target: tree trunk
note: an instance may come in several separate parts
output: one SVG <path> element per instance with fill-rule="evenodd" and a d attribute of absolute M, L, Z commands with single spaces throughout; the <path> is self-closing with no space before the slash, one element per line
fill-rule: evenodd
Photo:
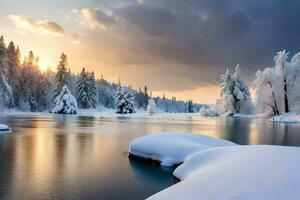
<path fill-rule="evenodd" d="M 284 79 L 284 95 L 285 109 L 285 113 L 289 112 L 289 106 L 287 92 L 287 81 L 288 80 Z"/>
<path fill-rule="evenodd" d="M 274 105 L 274 110 L 273 108 L 275 115 L 279 115 L 280 114 L 278 109 L 277 102 L 275 96 L 275 94 L 272 88 L 272 84 L 269 82 L 268 82 L 272 92 L 273 99 Z"/>

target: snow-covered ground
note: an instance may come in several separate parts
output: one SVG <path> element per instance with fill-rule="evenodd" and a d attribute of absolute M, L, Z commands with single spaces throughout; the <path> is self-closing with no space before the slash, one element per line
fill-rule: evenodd
<path fill-rule="evenodd" d="M 184 199 L 191 200 L 195 199 L 216 200 L 261 200 L 265 199 L 280 200 L 296 200 L 300 199 L 300 174 L 299 170 L 300 162 L 300 148 L 295 147 L 263 146 L 237 146 L 213 148 L 193 154 L 181 165 L 174 171 L 174 175 L 183 181 L 166 189 L 148 198 L 152 200 L 158 199 L 160 200 L 169 199 Z"/>
<path fill-rule="evenodd" d="M 0 125 L 0 134 L 3 133 L 10 133 L 11 131 L 11 130 L 7 125 L 1 124 Z"/>
<path fill-rule="evenodd" d="M 291 112 L 278 116 L 272 117 L 272 118 L 268 120 L 270 121 L 276 122 L 291 123 L 295 123 L 300 122 L 300 112 Z"/>
<path fill-rule="evenodd" d="M 227 146 L 237 145 L 236 144 L 225 140 L 219 139 L 204 135 L 188 133 L 180 133 L 166 132 L 164 133 L 158 133 L 144 136 L 140 138 L 136 139 L 130 144 L 129 153 L 136 156 L 161 162 L 161 165 L 166 166 L 170 166 L 184 162 L 187 157 L 192 154 L 199 151 L 214 147 Z"/>

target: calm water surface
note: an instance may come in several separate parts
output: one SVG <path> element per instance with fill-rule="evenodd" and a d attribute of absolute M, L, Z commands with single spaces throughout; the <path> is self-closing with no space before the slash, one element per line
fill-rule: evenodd
<path fill-rule="evenodd" d="M 99 199 L 103 200 L 126 199 L 143 199 L 173 184 L 172 169 L 166 168 L 129 160 L 127 156 L 128 146 L 133 139 L 150 133 L 162 131 L 179 131 L 201 133 L 230 140 L 240 144 L 263 144 L 300 146 L 300 124 L 274 124 L 261 119 L 205 119 L 198 117 L 153 117 L 149 118 L 135 117 L 115 117 L 47 115 L 43 116 L 0 116 L 0 123 L 8 124 L 13 129 L 13 133 L 0 135 L 0 200 L 69 199 Z"/>

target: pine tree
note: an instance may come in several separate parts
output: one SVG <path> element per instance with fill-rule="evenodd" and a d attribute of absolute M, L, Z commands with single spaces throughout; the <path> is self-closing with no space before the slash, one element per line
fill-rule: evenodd
<path fill-rule="evenodd" d="M 71 93 L 67 86 L 68 85 L 64 85 L 61 90 L 61 93 L 55 98 L 54 105 L 52 112 L 54 113 L 61 114 L 76 114 L 78 109 L 77 107 L 77 103 L 75 98 Z"/>
<path fill-rule="evenodd" d="M 187 113 L 194 113 L 193 101 L 191 100 L 190 99 L 187 103 L 186 107 L 188 107 L 186 109 Z"/>
<path fill-rule="evenodd" d="M 38 109 L 38 100 L 40 97 L 38 93 L 39 81 L 39 73 L 38 66 L 35 66 L 35 57 L 32 51 L 30 51 L 28 55 L 25 59 L 21 70 L 20 81 L 20 100 L 19 105 L 22 110 L 37 111 Z"/>
<path fill-rule="evenodd" d="M 222 75 L 221 74 L 221 78 L 222 82 L 220 86 L 221 88 L 221 99 L 217 101 L 217 107 L 218 113 L 219 115 L 228 116 L 232 115 L 236 112 L 235 109 L 234 105 L 235 103 L 234 97 L 232 93 L 233 89 L 233 81 L 228 69 L 227 69 L 226 73 Z"/>
<path fill-rule="evenodd" d="M 149 99 L 147 107 L 147 110 L 150 115 L 154 114 L 156 111 L 156 107 L 157 107 L 155 102 L 154 99 Z"/>
<path fill-rule="evenodd" d="M 115 99 L 116 105 L 116 112 L 122 114 L 135 113 L 135 109 L 134 104 L 135 102 L 134 97 L 132 93 L 129 89 L 124 88 L 119 85 L 119 86 L 116 93 L 116 101 Z"/>
<path fill-rule="evenodd" d="M 57 67 L 56 82 L 57 85 L 55 90 L 54 93 L 54 98 L 60 94 L 63 86 L 66 85 L 68 86 L 70 78 L 70 72 L 67 67 L 68 65 L 67 56 L 63 53 L 62 52 L 59 63 Z"/>
<path fill-rule="evenodd" d="M 8 66 L 7 75 L 7 79 L 8 83 L 11 87 L 13 92 L 13 96 L 12 101 L 9 105 L 14 106 L 18 105 L 20 89 L 20 70 L 21 72 L 20 63 L 20 51 L 18 47 L 16 48 L 13 42 L 10 42 L 7 49 L 7 62 Z"/>
<path fill-rule="evenodd" d="M 10 104 L 12 97 L 12 92 L 11 88 L 7 82 L 6 80 L 7 62 L 7 54 L 3 36 L 1 36 L 0 39 L 0 102 L 2 106 L 7 106 Z"/>
<path fill-rule="evenodd" d="M 252 107 L 251 96 L 248 87 L 243 80 L 240 79 L 240 74 L 241 70 L 238 64 L 236 67 L 236 70 L 232 78 L 233 80 L 233 95 L 235 102 L 234 106 L 237 113 L 244 113 L 251 114 L 253 105 Z"/>
<path fill-rule="evenodd" d="M 83 68 L 77 83 L 77 96 L 78 103 L 80 107 L 86 109 L 91 108 L 95 108 L 97 104 L 97 95 L 96 84 L 95 80 L 94 73 L 89 73 L 85 71 L 85 68 Z"/>

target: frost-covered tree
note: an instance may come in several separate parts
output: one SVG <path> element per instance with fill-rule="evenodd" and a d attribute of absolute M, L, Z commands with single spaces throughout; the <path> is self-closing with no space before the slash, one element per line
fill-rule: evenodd
<path fill-rule="evenodd" d="M 20 51 L 18 47 L 16 48 L 14 43 L 12 42 L 10 42 L 7 48 L 7 81 L 10 86 L 12 90 L 13 95 L 12 96 L 12 101 L 10 104 L 11 107 L 18 105 L 20 89 L 20 74 L 21 70 L 20 65 L 21 67 Z"/>
<path fill-rule="evenodd" d="M 151 115 L 155 113 L 156 111 L 156 104 L 154 99 L 149 99 L 148 102 L 147 108 L 147 112 Z"/>
<path fill-rule="evenodd" d="M 194 101 L 190 100 L 188 102 L 187 100 L 186 107 L 186 112 L 189 113 L 194 113 L 194 109 L 193 102 Z"/>
<path fill-rule="evenodd" d="M 297 98 L 297 94 L 300 90 L 300 84 L 298 84 L 300 76 L 299 72 L 300 66 L 300 53 L 295 54 L 292 59 L 288 62 L 288 53 L 284 50 L 279 52 L 278 52 L 274 58 L 275 66 L 271 68 L 266 68 L 262 71 L 258 70 L 256 73 L 256 78 L 254 82 L 254 86 L 256 91 L 256 95 L 257 99 L 256 104 L 257 111 L 261 113 L 264 112 L 271 113 L 274 115 L 279 115 L 288 112 L 299 103 L 299 99 Z"/>
<path fill-rule="evenodd" d="M 7 82 L 6 78 L 7 64 L 7 54 L 3 36 L 1 36 L 0 39 L 0 102 L 2 106 L 7 106 L 11 103 L 12 97 L 12 92 L 11 88 Z"/>
<path fill-rule="evenodd" d="M 248 87 L 244 81 L 240 78 L 240 74 L 241 70 L 238 64 L 236 67 L 236 69 L 234 75 L 232 76 L 233 82 L 233 95 L 235 103 L 234 102 L 234 107 L 237 113 L 242 113 L 249 114 L 253 112 L 253 107 L 251 99 L 251 95 L 249 91 Z"/>
<path fill-rule="evenodd" d="M 118 86 L 117 84 L 113 83 L 109 83 L 108 81 L 104 80 L 103 75 L 100 80 L 97 81 L 97 87 L 98 103 L 108 108 L 115 108 L 115 97 Z"/>
<path fill-rule="evenodd" d="M 252 105 L 251 96 L 248 87 L 245 83 L 240 77 L 240 73 L 241 69 L 240 68 L 237 64 L 234 75 L 230 75 L 228 68 L 226 72 L 226 73 L 222 75 L 221 76 L 222 83 L 221 86 L 221 97 L 217 102 L 217 110 L 218 114 L 224 116 L 228 116 L 232 115 L 236 113 L 243 113 L 248 114 L 252 113 Z"/>
<path fill-rule="evenodd" d="M 228 68 L 226 72 L 226 73 L 221 75 L 221 78 L 222 82 L 220 86 L 221 88 L 221 92 L 220 97 L 221 97 L 217 102 L 217 108 L 218 114 L 224 116 L 228 116 L 233 115 L 236 111 L 234 106 L 235 104 L 235 100 L 233 94 L 233 80 L 230 74 Z"/>
<path fill-rule="evenodd" d="M 122 114 L 135 113 L 135 105 L 134 107 L 135 102 L 134 97 L 131 91 L 127 88 L 121 87 L 119 84 L 118 90 L 117 88 L 115 103 L 116 101 L 116 113 Z"/>
<path fill-rule="evenodd" d="M 25 59 L 23 63 L 23 67 L 21 68 L 20 79 L 20 90 L 19 105 L 22 110 L 29 111 L 37 111 L 38 109 L 38 99 L 41 97 L 38 95 L 39 79 L 39 72 L 35 57 L 32 51 L 30 51 L 28 55 Z"/>
<path fill-rule="evenodd" d="M 89 73 L 85 71 L 85 68 L 83 68 L 80 74 L 77 84 L 77 99 L 79 107 L 86 109 L 91 108 L 95 108 L 97 104 L 97 93 L 96 84 L 95 80 L 94 73 Z"/>
<path fill-rule="evenodd" d="M 69 86 L 70 74 L 70 72 L 67 67 L 68 67 L 68 65 L 67 56 L 63 53 L 62 52 L 59 63 L 57 67 L 56 82 L 56 88 L 54 92 L 54 98 L 61 93 L 62 87 L 65 85 Z"/>
<path fill-rule="evenodd" d="M 68 88 L 65 84 L 62 88 L 61 92 L 55 99 L 53 108 L 52 112 L 54 113 L 61 114 L 76 114 L 78 110 L 77 105 L 76 99 L 75 98 L 71 93 Z"/>

